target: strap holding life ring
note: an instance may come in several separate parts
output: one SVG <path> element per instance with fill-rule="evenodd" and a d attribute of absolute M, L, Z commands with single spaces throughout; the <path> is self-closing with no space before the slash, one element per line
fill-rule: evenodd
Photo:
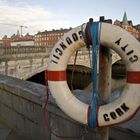
<path fill-rule="evenodd" d="M 127 73 L 127 83 L 123 90 L 123 92 L 119 98 L 112 102 L 98 107 L 97 118 L 97 127 L 108 126 L 118 124 L 130 119 L 140 107 L 140 92 L 139 94 L 140 86 L 140 43 L 131 35 L 127 32 L 121 28 L 107 23 L 101 23 L 100 30 L 100 44 L 114 50 L 115 52 L 119 54 L 124 61 L 126 65 Z M 67 84 L 66 77 L 66 69 L 69 59 L 76 50 L 80 48 L 85 46 L 85 39 L 83 38 L 81 29 L 85 30 L 86 24 L 75 28 L 70 31 L 63 36 L 63 38 L 59 40 L 53 49 L 50 58 L 48 66 L 48 84 L 52 95 L 59 107 L 69 116 L 75 120 L 79 122 L 84 124 L 88 124 L 89 116 L 89 105 L 82 102 L 75 97 L 71 92 Z"/>

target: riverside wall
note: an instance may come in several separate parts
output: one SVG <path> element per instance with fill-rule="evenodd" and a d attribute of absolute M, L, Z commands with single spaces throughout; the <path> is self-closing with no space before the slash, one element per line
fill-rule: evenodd
<path fill-rule="evenodd" d="M 76 122 L 69 117 L 61 111 L 55 103 L 54 99 L 50 96 L 48 104 L 46 111 L 47 114 L 46 119 L 49 124 L 50 128 L 59 136 L 55 136 L 52 132 L 49 131 L 45 124 L 44 117 L 42 109 L 42 104 L 44 103 L 46 95 L 46 87 L 40 84 L 32 83 L 34 82 L 25 81 L 15 78 L 7 76 L 0 75 L 0 122 L 3 122 L 7 127 L 12 129 L 12 130 L 19 134 L 18 135 L 26 137 L 26 139 L 31 140 L 94 140 L 92 139 L 101 140 L 99 133 L 100 129 L 98 128 L 88 132 L 87 134 L 82 137 L 78 137 L 85 132 L 85 126 Z M 118 140 L 122 140 L 127 138 L 127 140 L 139 140 L 140 137 L 139 132 L 139 114 L 137 114 L 135 118 L 126 124 L 119 127 L 110 128 L 109 135 L 110 139 Z M 79 92 L 74 91 L 74 95 L 81 100 L 86 103 L 91 102 L 91 95 L 87 91 Z M 62 138 L 65 136 L 69 136 L 72 138 Z"/>
<path fill-rule="evenodd" d="M 42 103 L 44 102 L 46 93 L 46 87 L 42 85 L 34 83 L 28 81 L 24 81 L 19 79 L 6 76 L 2 75 L 0 75 L 0 120 L 4 122 L 8 127 L 17 132 L 21 135 L 23 135 L 27 137 L 32 140 L 59 140 L 63 139 L 64 140 L 68 138 L 61 138 L 54 135 L 46 128 L 45 123 L 43 116 L 42 109 Z M 50 95 L 49 103 L 46 110 L 47 116 L 47 121 L 54 132 L 61 136 L 80 136 L 85 130 L 85 126 L 78 123 L 71 119 L 60 110 L 55 103 L 51 96 Z M 75 138 L 77 140 L 91 140 L 95 137 L 95 133 L 90 132 L 92 133 L 89 133 L 83 137 L 79 138 Z M 74 138 L 70 138 L 68 139 L 70 140 L 74 140 Z"/>

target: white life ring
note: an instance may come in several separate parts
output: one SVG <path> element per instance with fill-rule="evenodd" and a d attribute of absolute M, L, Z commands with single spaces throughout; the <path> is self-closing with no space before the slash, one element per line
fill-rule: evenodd
<path fill-rule="evenodd" d="M 130 119 L 136 112 L 140 106 L 140 92 L 139 94 L 140 88 L 140 43 L 131 35 L 123 29 L 114 25 L 106 23 L 100 23 L 101 25 L 100 44 L 107 47 L 112 49 L 119 54 L 124 61 L 126 65 L 127 73 L 127 83 L 120 97 L 114 101 L 110 103 L 105 105 L 99 106 L 97 114 L 97 127 L 108 126 L 118 124 Z M 71 92 L 67 84 L 66 77 L 66 69 L 69 59 L 74 52 L 78 49 L 85 46 L 85 43 L 82 34 L 81 28 L 85 30 L 86 24 L 82 26 L 76 27 L 64 35 L 62 39 L 59 40 L 53 49 L 50 58 L 48 66 L 48 84 L 52 95 L 59 107 L 69 116 L 75 120 L 79 122 L 84 124 L 88 124 L 89 105 L 82 102 L 75 97 Z"/>

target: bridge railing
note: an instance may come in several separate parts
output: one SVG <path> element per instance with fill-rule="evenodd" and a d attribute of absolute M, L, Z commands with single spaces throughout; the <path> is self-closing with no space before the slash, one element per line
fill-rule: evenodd
<path fill-rule="evenodd" d="M 45 52 L 46 51 L 46 47 L 42 47 L 32 46 L 22 46 L 18 47 L 17 46 L 13 47 L 0 47 L 0 53 L 1 55 L 4 54 L 2 55 L 13 54 L 28 53 L 36 53 Z"/>
<path fill-rule="evenodd" d="M 49 52 L 48 53 L 48 49 L 49 48 L 45 47 L 40 46 L 42 47 L 36 46 L 19 46 L 21 47 L 16 46 L 14 47 L 0 47 L 0 59 L 5 59 L 3 60 L 15 58 L 18 59 L 16 58 L 30 57 L 45 56 L 49 57 L 48 56 Z"/>
<path fill-rule="evenodd" d="M 27 57 L 31 57 L 35 56 L 34 57 L 42 55 L 48 57 L 49 57 L 49 56 L 51 52 L 53 47 L 43 46 L 19 46 L 21 47 L 16 46 L 14 47 L 0 47 L 0 59 L 5 59 L 16 58 Z M 85 51 L 81 50 L 78 52 L 78 56 L 77 59 L 82 60 L 86 60 L 91 58 L 91 56 L 92 52 L 91 51 L 89 56 L 89 51 L 85 50 L 83 50 Z M 112 54 L 113 58 L 113 63 L 119 59 L 121 58 L 117 55 L 117 54 L 113 52 Z M 71 60 L 73 60 L 75 57 L 75 53 L 71 56 Z"/>

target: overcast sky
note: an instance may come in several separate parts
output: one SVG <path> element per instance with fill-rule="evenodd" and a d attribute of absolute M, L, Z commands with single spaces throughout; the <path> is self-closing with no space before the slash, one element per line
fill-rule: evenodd
<path fill-rule="evenodd" d="M 90 17 L 92 17 L 96 20 L 98 20 L 99 16 L 100 16 L 104 15 L 106 18 L 110 18 L 114 20 L 117 19 L 122 20 L 124 12 L 126 11 L 128 19 L 133 21 L 133 24 L 140 24 L 140 0 L 0 0 L 0 37 L 3 37 L 6 33 L 6 35 L 10 36 L 15 33 L 16 33 L 18 29 L 20 32 L 20 26 L 23 25 L 23 26 L 27 26 L 29 28 L 23 28 L 23 34 L 26 34 L 28 31 L 30 34 L 34 34 L 40 31 L 55 29 L 74 27 L 82 24 L 83 23 L 87 22 Z"/>

